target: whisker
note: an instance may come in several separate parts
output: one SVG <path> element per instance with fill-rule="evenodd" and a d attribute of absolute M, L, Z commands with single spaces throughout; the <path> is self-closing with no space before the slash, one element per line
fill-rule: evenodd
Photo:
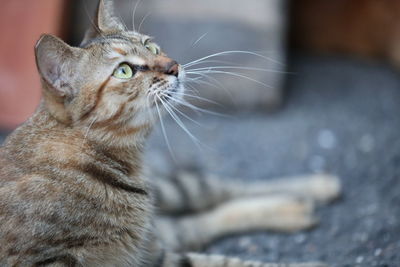
<path fill-rule="evenodd" d="M 195 96 L 200 97 L 200 93 L 198 89 L 192 85 L 188 83 L 186 83 L 186 89 L 185 91 L 191 92 L 195 95 L 192 96 Z M 198 84 L 202 85 L 206 85 L 211 87 L 220 88 L 215 85 L 207 81 L 199 80 L 195 81 L 191 81 L 196 85 L 198 85 Z M 212 101 L 208 99 L 204 101 Z M 203 78 L 204 77 L 200 77 L 199 79 Z"/>
<path fill-rule="evenodd" d="M 197 62 L 192 64 L 191 62 L 184 65 L 183 67 L 186 68 L 197 65 L 209 63 L 214 63 L 231 64 L 235 64 L 239 66 L 240 65 L 235 63 L 235 62 L 219 60 L 202 60 L 204 61 Z"/>
<path fill-rule="evenodd" d="M 185 91 L 192 92 L 194 95 L 199 96 L 200 94 L 198 90 L 196 88 L 192 86 L 187 83 L 186 82 L 186 86 Z M 199 83 L 202 81 L 198 80 L 198 84 Z M 197 84 L 196 83 L 196 82 L 193 81 L 193 83 Z"/>
<path fill-rule="evenodd" d="M 119 20 L 118 21 L 124 26 L 124 30 L 128 30 L 128 28 L 122 17 L 120 15 L 114 14 L 114 15 L 118 17 Z"/>
<path fill-rule="evenodd" d="M 169 140 L 167 136 L 164 124 L 162 117 L 157 101 L 155 101 L 157 111 L 160 121 L 162 131 L 164 138 L 166 142 L 166 144 L 171 155 L 174 160 L 176 161 L 176 159 L 171 147 Z M 157 95 L 154 96 L 158 97 Z"/>
<path fill-rule="evenodd" d="M 84 8 L 86 14 L 89 19 L 89 21 L 94 30 L 102 37 L 104 37 L 103 33 L 102 32 L 97 26 L 93 19 L 89 13 L 88 8 L 86 3 L 83 4 Z M 110 51 L 110 50 L 105 48 L 102 46 L 100 46 L 100 49 L 105 53 L 111 52 Z M 86 33 L 85 36 L 86 38 Z"/>
<path fill-rule="evenodd" d="M 263 55 L 250 51 L 233 50 L 231 51 L 225 51 L 209 55 L 198 59 L 183 65 L 183 67 L 187 67 L 190 64 L 196 63 L 210 58 L 232 54 L 244 54 L 256 56 L 275 63 L 282 65 L 282 63 L 281 63 Z"/>
<path fill-rule="evenodd" d="M 173 105 L 169 105 L 170 107 L 171 108 L 187 119 L 191 121 L 197 125 L 202 127 L 205 126 L 196 121 L 192 118 L 187 115 Z M 164 97 L 169 98 L 171 98 L 168 95 L 162 94 Z M 165 102 L 165 104 L 168 104 L 168 102 Z"/>
<path fill-rule="evenodd" d="M 153 13 L 153 11 L 149 11 L 142 19 L 142 20 L 139 25 L 138 28 L 138 32 L 142 31 L 141 30 L 141 28 L 146 19 Z"/>
<path fill-rule="evenodd" d="M 101 36 L 101 32 L 100 30 L 96 25 L 96 24 L 93 19 L 89 13 L 88 8 L 86 3 L 83 4 L 85 12 L 87 16 L 88 17 L 91 24 L 98 34 L 99 33 Z"/>
<path fill-rule="evenodd" d="M 194 111 L 202 112 L 205 113 L 221 117 L 230 118 L 232 118 L 233 117 L 225 114 L 222 114 L 220 113 L 207 110 L 201 108 L 193 105 L 187 102 L 187 101 L 175 99 L 176 98 L 171 98 L 171 101 L 175 102 L 181 105 L 189 108 L 193 110 Z"/>
<path fill-rule="evenodd" d="M 195 82 L 193 83 L 200 82 L 202 78 L 202 77 L 193 78 L 189 78 L 187 77 L 185 78 L 187 82 Z"/>
<path fill-rule="evenodd" d="M 187 133 L 192 140 L 197 146 L 202 143 L 187 129 L 187 128 L 183 123 L 180 118 L 176 115 L 174 111 L 170 109 L 168 105 L 163 101 L 161 97 L 157 95 L 158 98 L 163 105 L 166 110 L 169 114 L 182 129 L 182 130 Z"/>
<path fill-rule="evenodd" d="M 135 22 L 135 17 L 137 9 L 139 5 L 142 1 L 143 0 L 137 0 L 134 7 L 132 17 L 132 21 L 133 31 L 138 32 L 136 31 Z"/>
<path fill-rule="evenodd" d="M 211 67 L 207 67 L 192 69 L 187 69 L 187 71 L 196 71 L 222 69 L 230 69 L 249 70 L 260 71 L 264 72 L 273 73 L 290 74 L 294 74 L 293 73 L 276 70 L 272 69 L 268 69 L 252 67 L 248 67 L 230 66 L 209 66 Z"/>
<path fill-rule="evenodd" d="M 146 99 L 148 106 L 148 108 L 146 108 L 148 114 L 149 114 L 153 121 L 155 121 L 155 115 L 152 111 L 151 113 L 151 108 L 152 104 L 150 100 L 150 96 L 151 97 L 155 98 L 153 96 L 148 93 Z"/>
<path fill-rule="evenodd" d="M 252 81 L 258 84 L 262 85 L 267 88 L 272 88 L 272 87 L 260 81 L 254 79 L 245 75 L 237 73 L 232 72 L 220 71 L 211 70 L 207 70 L 205 71 L 191 72 L 189 71 L 185 73 L 190 74 L 197 74 L 202 73 L 206 75 L 209 74 L 224 74 L 238 77 Z"/>
<path fill-rule="evenodd" d="M 213 87 L 223 89 L 227 89 L 223 87 L 222 83 L 218 81 L 218 80 L 203 73 L 197 73 L 195 74 L 201 76 L 197 78 L 194 78 L 198 80 L 188 80 L 189 82 L 200 83 L 208 85 Z M 214 84 L 208 81 L 202 80 L 201 79 L 201 78 L 205 78 L 213 81 L 217 84 Z M 190 74 L 192 74 L 191 72 Z"/>
<path fill-rule="evenodd" d="M 176 93 L 178 92 L 174 93 L 174 95 L 183 96 L 183 97 L 187 97 L 199 100 L 213 104 L 217 105 L 222 106 L 222 105 L 212 100 L 198 96 L 184 93 Z"/>
<path fill-rule="evenodd" d="M 229 96 L 232 102 L 234 103 L 236 102 L 233 96 L 231 91 L 226 88 L 223 84 L 213 77 L 204 73 L 196 73 L 196 75 L 200 75 L 200 76 L 212 81 L 216 83 L 216 85 L 208 81 L 201 80 L 197 83 L 202 83 L 217 88 L 224 90 Z"/>
<path fill-rule="evenodd" d="M 97 119 L 97 117 L 94 117 L 94 118 L 90 124 L 89 125 L 84 135 L 83 142 L 82 140 L 82 145 L 80 146 L 83 146 L 85 141 L 86 140 L 90 130 L 93 125 Z"/>
<path fill-rule="evenodd" d="M 191 48 L 192 48 L 202 40 L 209 32 L 207 32 L 205 33 L 198 38 L 191 46 Z"/>

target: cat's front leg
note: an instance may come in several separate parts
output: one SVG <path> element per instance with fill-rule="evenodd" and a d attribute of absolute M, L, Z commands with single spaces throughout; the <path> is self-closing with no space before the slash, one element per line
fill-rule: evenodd
<path fill-rule="evenodd" d="M 230 200 L 258 196 L 266 196 L 276 194 L 289 194 L 295 196 L 302 196 L 313 200 L 319 203 L 326 203 L 338 197 L 341 191 L 341 184 L 339 178 L 333 175 L 325 174 L 314 174 L 279 178 L 266 180 L 248 181 L 244 179 L 223 178 L 211 175 L 198 175 L 194 173 L 182 172 L 170 178 L 162 177 L 153 180 L 154 184 L 156 200 L 156 204 L 161 212 L 170 214 L 186 212 L 197 212 L 209 209 Z"/>
<path fill-rule="evenodd" d="M 176 218 L 159 218 L 156 222 L 156 227 L 160 233 L 159 235 L 169 249 L 176 251 L 181 251 L 194 250 L 202 248 L 209 243 L 223 236 L 252 231 L 270 231 L 291 232 L 308 228 L 315 226 L 316 220 L 313 214 L 314 205 L 312 200 L 287 194 L 273 194 L 273 195 L 240 199 L 228 201 L 221 205 L 209 211 L 195 215 Z"/>

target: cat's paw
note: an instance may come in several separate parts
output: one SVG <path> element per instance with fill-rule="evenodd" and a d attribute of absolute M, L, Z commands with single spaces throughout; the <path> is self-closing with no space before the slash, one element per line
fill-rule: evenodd
<path fill-rule="evenodd" d="M 309 199 L 286 194 L 276 194 L 276 195 L 248 198 L 231 201 L 223 205 L 215 211 L 218 219 L 218 223 L 222 224 L 233 232 L 240 231 L 245 231 L 264 230 L 290 232 L 296 231 L 309 228 L 315 225 L 317 221 L 313 214 L 314 208 L 313 202 Z"/>
<path fill-rule="evenodd" d="M 308 189 L 310 193 L 310 197 L 311 197 L 317 201 L 325 203 L 333 200 L 339 197 L 341 192 L 341 183 L 338 177 L 333 175 L 325 174 L 316 174 L 310 176 L 307 180 Z"/>

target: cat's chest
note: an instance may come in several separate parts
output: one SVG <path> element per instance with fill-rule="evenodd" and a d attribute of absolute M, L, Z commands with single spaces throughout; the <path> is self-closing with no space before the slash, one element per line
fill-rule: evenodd
<path fill-rule="evenodd" d="M 104 203 L 107 207 L 98 210 L 95 221 L 100 223 L 93 223 L 93 228 L 103 242 L 113 244 L 112 246 L 106 246 L 103 248 L 96 248 L 103 250 L 100 254 L 96 250 L 97 256 L 95 257 L 90 256 L 92 250 L 87 250 L 87 254 L 84 258 L 84 265 L 91 266 L 137 266 L 142 259 L 142 251 L 151 228 L 152 210 L 152 203 L 149 198 L 142 196 L 128 195 L 128 194 L 116 197 L 115 193 L 108 192 L 113 196 L 109 196 L 108 201 Z"/>
<path fill-rule="evenodd" d="M 131 196 L 123 197 L 114 199 L 109 202 L 107 206 L 107 211 L 104 215 L 108 215 L 111 219 L 116 221 L 121 226 L 127 229 L 139 227 L 147 223 L 150 219 L 152 215 L 152 200 L 147 196 L 137 196 L 133 195 Z"/>

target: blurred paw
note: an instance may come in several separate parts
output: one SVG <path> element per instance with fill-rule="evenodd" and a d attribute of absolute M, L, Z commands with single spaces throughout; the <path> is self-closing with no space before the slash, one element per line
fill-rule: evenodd
<path fill-rule="evenodd" d="M 313 215 L 314 207 L 312 200 L 287 194 L 279 194 L 261 197 L 247 198 L 239 200 L 230 201 L 215 211 L 219 214 L 220 222 L 233 232 L 238 231 L 245 231 L 264 230 L 290 232 L 296 231 L 309 228 L 315 225 L 317 221 Z"/>
<path fill-rule="evenodd" d="M 327 202 L 331 201 L 335 199 L 340 195 L 341 191 L 341 183 L 338 177 L 333 175 L 325 174 L 318 174 L 310 176 L 307 180 L 307 183 L 309 186 L 310 193 L 315 200 L 319 202 Z"/>

